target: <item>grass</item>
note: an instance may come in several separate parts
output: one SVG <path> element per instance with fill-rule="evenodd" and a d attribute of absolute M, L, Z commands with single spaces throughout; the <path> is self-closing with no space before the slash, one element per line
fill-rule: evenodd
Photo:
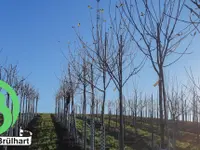
<path fill-rule="evenodd" d="M 117 138 L 111 135 L 110 136 L 108 132 L 106 132 L 106 147 L 110 149 L 108 150 L 112 150 L 112 149 L 114 150 L 119 149 L 119 142 Z M 99 129 L 95 129 L 95 145 L 97 149 L 100 149 L 100 139 L 101 131 Z M 77 130 L 79 130 L 79 132 L 82 132 L 82 128 L 83 120 L 81 119 L 75 119 L 77 120 L 76 125 L 77 123 Z M 90 130 L 88 126 L 90 124 L 86 123 L 88 124 L 87 127 L 87 139 L 90 140 Z M 126 150 L 132 150 L 134 149 L 129 146 L 130 145 L 125 145 Z M 107 125 L 106 121 L 108 120 L 105 120 L 105 124 Z M 89 122 L 89 119 L 88 120 Z"/>
<path fill-rule="evenodd" d="M 196 143 L 194 142 L 196 135 L 193 133 L 182 131 L 180 131 L 179 134 L 180 134 L 176 141 L 176 146 L 178 150 L 185 150 L 196 149 L 197 147 Z M 147 118 L 146 120 L 145 118 L 143 123 L 141 120 L 137 122 L 137 128 L 138 134 L 144 137 L 145 137 L 146 142 L 150 145 L 151 141 L 151 137 L 152 133 L 151 134 L 152 129 L 152 125 L 150 123 L 150 118 L 148 123 Z M 154 123 L 153 126 L 154 134 L 154 138 L 156 141 L 155 143 L 159 144 L 160 142 L 160 136 L 159 138 L 160 131 L 158 126 Z M 131 119 L 126 120 L 126 130 L 133 131 L 134 133 L 134 130 L 132 130 L 133 126 L 131 124 L 131 126 L 129 125 L 133 122 L 132 121 Z M 112 122 L 113 120 L 112 124 L 116 124 L 114 120 L 116 120 L 115 117 L 112 117 Z M 188 137 L 186 139 L 182 138 L 184 137 Z M 118 125 L 119 127 L 119 124 Z M 191 138 L 188 138 L 189 137 Z"/>
<path fill-rule="evenodd" d="M 132 119 L 125 116 L 126 120 L 125 125 L 125 140 L 126 150 L 138 150 L 151 147 L 152 132 L 152 126 L 154 131 L 154 145 L 159 144 L 160 140 L 159 134 L 160 134 L 159 126 L 157 125 L 156 121 L 151 125 L 150 119 L 146 119 L 140 120 L 138 118 L 137 127 L 137 134 L 135 129 L 132 125 Z M 56 131 L 52 119 L 49 114 L 40 114 L 40 116 L 32 125 L 31 129 L 33 132 L 33 139 L 32 144 L 29 149 L 47 149 L 52 150 L 57 149 L 58 139 Z M 179 123 L 180 130 L 178 133 L 176 144 L 177 150 L 197 150 L 196 135 L 193 130 L 187 128 L 192 128 L 195 124 L 184 122 L 182 127 Z M 119 128 L 119 123 L 116 124 L 115 119 L 115 115 L 111 117 L 110 125 L 110 129 L 108 130 L 109 123 L 108 116 L 105 117 L 106 133 L 106 147 L 110 150 L 115 150 L 119 148 L 118 140 Z M 95 145 L 96 149 L 100 149 L 100 137 L 101 133 L 100 129 L 95 128 Z M 79 134 L 82 135 L 83 125 L 83 120 L 79 118 L 76 121 L 76 126 Z M 89 121 L 87 124 L 87 133 L 88 149 L 90 144 L 90 134 Z M 1 121 L 1 115 L 0 118 Z"/>
<path fill-rule="evenodd" d="M 33 126 L 34 130 L 32 131 L 36 134 L 33 134 L 33 138 L 32 145 L 31 144 L 30 149 L 44 149 L 55 150 L 57 146 L 57 135 L 55 131 L 55 128 L 53 124 L 52 120 L 50 116 L 50 114 L 41 114 L 41 115 L 40 119 L 38 119 L 34 127 Z"/>
<path fill-rule="evenodd" d="M 106 147 L 110 149 L 108 150 L 115 150 L 119 148 L 118 140 L 116 140 L 113 136 L 107 135 L 106 135 Z M 98 150 L 100 147 L 100 135 L 101 135 L 100 131 L 96 129 L 95 132 L 95 145 Z M 82 133 L 83 129 L 82 124 L 83 126 L 83 120 L 80 119 L 76 119 L 76 126 L 79 133 Z M 90 139 L 90 130 L 88 126 L 87 127 L 87 136 L 88 142 Z M 127 147 L 125 148 L 128 150 L 132 150 L 131 148 Z M 87 143 L 89 144 L 89 142 Z"/>

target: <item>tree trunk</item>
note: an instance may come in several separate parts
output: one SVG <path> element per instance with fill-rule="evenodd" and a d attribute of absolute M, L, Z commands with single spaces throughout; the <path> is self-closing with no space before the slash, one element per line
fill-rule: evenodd
<path fill-rule="evenodd" d="M 154 112 L 153 103 L 153 94 L 151 97 L 151 103 L 152 107 L 151 110 L 152 108 L 151 113 L 151 123 L 152 137 L 152 142 L 151 145 L 152 143 L 151 147 L 152 145 L 152 150 L 154 149 L 154 132 L 153 119 L 153 115 L 154 117 L 153 112 Z"/>
<path fill-rule="evenodd" d="M 119 144 L 120 142 L 120 150 L 124 150 L 124 127 L 123 123 L 124 125 L 123 118 L 123 111 L 122 113 L 123 109 L 122 94 L 122 88 L 120 88 L 119 96 L 120 102 L 119 106 L 120 110 L 120 136 L 119 140 L 120 138 Z"/>
<path fill-rule="evenodd" d="M 177 132 L 176 127 L 176 123 L 175 114 L 172 114 L 173 122 L 173 150 L 176 150 L 176 134 Z"/>
<path fill-rule="evenodd" d="M 134 123 L 135 131 L 137 134 L 137 109 L 135 108 L 134 119 Z"/>
<path fill-rule="evenodd" d="M 161 133 L 160 131 L 161 145 L 161 149 L 165 149 L 165 141 L 164 140 L 165 132 L 164 128 L 165 128 L 163 117 L 163 93 L 162 86 L 163 88 L 162 83 L 162 77 L 160 74 L 159 79 L 159 100 L 160 114 L 160 129 Z M 161 66 L 160 69 L 161 70 L 162 70 Z"/>
<path fill-rule="evenodd" d="M 38 114 L 38 97 L 36 100 L 36 114 Z"/>
<path fill-rule="evenodd" d="M 86 81 L 84 81 L 83 98 L 84 96 L 83 107 L 84 121 L 84 137 L 83 135 L 84 139 L 84 150 L 88 149 L 87 148 L 87 123 L 86 108 Z M 84 80 L 86 76 L 86 69 L 85 71 L 86 67 L 85 69 L 86 65 L 84 63 Z"/>
<path fill-rule="evenodd" d="M 118 116 L 117 110 L 118 111 L 116 107 L 116 128 L 117 128 Z"/>
<path fill-rule="evenodd" d="M 122 54 L 123 56 L 122 51 L 123 45 L 121 44 L 123 44 L 122 40 L 122 36 L 121 34 L 120 39 L 119 55 L 119 99 L 120 103 L 119 101 L 120 117 L 120 136 L 119 141 L 120 139 L 119 144 L 120 150 L 124 150 L 124 127 L 123 123 L 124 125 L 123 116 L 123 92 L 122 90 L 123 86 L 122 84 L 123 80 L 122 73 Z"/>
<path fill-rule="evenodd" d="M 110 129 L 110 125 L 111 117 L 111 113 L 109 109 L 109 121 L 108 132 Z"/>
<path fill-rule="evenodd" d="M 93 68 L 91 63 L 91 84 L 92 98 L 92 105 L 91 109 L 92 107 L 91 112 L 91 150 L 94 150 L 95 149 L 94 145 L 95 141 L 95 132 L 94 134 L 95 130 L 94 115 L 94 106 L 95 108 L 94 99 L 94 93 L 93 78 Z"/>
<path fill-rule="evenodd" d="M 197 119 L 197 144 L 199 147 L 199 123 Z"/>
<path fill-rule="evenodd" d="M 77 135 L 76 124 L 76 119 L 75 114 L 74 110 L 75 112 L 74 99 L 74 95 L 72 92 L 72 110 L 73 124 L 74 132 L 73 132 L 75 140 L 76 143 L 77 141 Z"/>

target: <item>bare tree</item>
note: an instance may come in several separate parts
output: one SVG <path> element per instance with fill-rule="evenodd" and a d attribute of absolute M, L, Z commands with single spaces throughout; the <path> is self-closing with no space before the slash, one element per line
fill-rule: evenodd
<path fill-rule="evenodd" d="M 138 67 L 133 68 L 128 76 L 129 77 L 124 77 L 123 74 L 125 68 L 123 68 L 128 66 L 125 66 L 125 60 L 127 61 L 129 60 L 125 58 L 127 49 L 126 40 L 127 39 L 123 39 L 123 36 L 125 35 L 121 34 L 122 35 L 117 34 L 115 39 L 119 39 L 118 42 L 116 49 L 118 49 L 116 55 L 113 55 L 113 62 L 109 63 L 107 63 L 107 70 L 113 81 L 119 93 L 119 97 L 120 119 L 120 136 L 119 140 L 120 150 L 123 150 L 124 148 L 124 138 L 123 115 L 123 100 L 122 102 L 123 94 L 123 88 L 126 83 L 129 79 L 129 78 L 138 73 L 141 69 L 144 63 L 144 61 L 137 66 Z M 133 66 L 135 66 L 134 64 Z"/>
<path fill-rule="evenodd" d="M 181 111 L 179 110 L 181 98 L 179 94 L 178 85 L 177 81 L 172 80 L 171 84 L 170 85 L 170 89 L 168 89 L 167 94 L 167 100 L 168 104 L 172 119 L 173 126 L 172 129 L 172 146 L 174 150 L 176 149 L 176 141 L 178 130 L 177 123 L 179 115 L 180 117 Z M 169 142 L 170 144 L 170 139 Z M 176 87 L 175 85 L 176 83 Z"/>
<path fill-rule="evenodd" d="M 167 118 L 166 103 L 165 81 L 164 78 L 164 68 L 173 64 L 179 60 L 187 51 L 188 47 L 191 43 L 191 40 L 188 45 L 182 52 L 178 52 L 177 48 L 181 43 L 191 32 L 190 25 L 186 24 L 183 28 L 180 28 L 179 21 L 185 2 L 184 0 L 172 1 L 174 0 L 166 0 L 162 1 L 158 0 L 157 2 L 150 0 L 151 1 L 144 0 L 140 1 L 136 0 L 131 1 L 125 0 L 120 0 L 120 7 L 118 4 L 117 6 L 122 17 L 125 23 L 128 21 L 126 28 L 130 34 L 133 40 L 144 55 L 148 57 L 154 69 L 158 76 L 159 94 L 160 116 L 160 121 L 161 135 L 160 133 L 161 141 L 161 149 L 165 149 L 166 147 L 164 140 L 165 134 L 165 127 Z M 167 58 L 174 54 L 178 55 L 177 59 L 170 62 L 166 62 Z M 158 3 L 158 8 L 155 8 L 155 3 Z M 163 109 L 164 111 L 164 117 L 163 114 Z"/>
<path fill-rule="evenodd" d="M 75 143 L 77 140 L 77 136 L 76 125 L 75 112 L 74 97 L 75 92 L 78 87 L 78 82 L 76 78 L 74 78 L 71 72 L 71 67 L 69 63 L 68 65 L 68 75 L 69 81 L 68 83 L 70 87 L 69 88 L 70 96 L 71 100 L 71 104 L 72 112 L 71 111 L 72 117 L 72 132 L 75 139 Z"/>
<path fill-rule="evenodd" d="M 152 139 L 151 145 L 153 150 L 155 148 L 154 141 L 154 128 L 153 124 L 154 114 L 153 115 L 154 111 L 154 102 L 153 95 L 152 93 L 151 98 L 150 108 L 151 120 L 151 130 L 152 134 L 151 141 Z"/>
<path fill-rule="evenodd" d="M 180 94 L 181 108 L 181 114 L 183 123 L 185 121 L 187 121 L 187 100 L 189 96 L 189 94 L 186 95 L 186 90 L 187 89 L 183 90 L 183 86 L 182 85 Z"/>
<path fill-rule="evenodd" d="M 199 118 L 199 110 L 198 112 L 199 106 L 199 97 L 198 93 L 200 89 L 200 87 L 199 80 L 195 79 L 195 78 L 191 69 L 191 67 L 189 71 L 186 69 L 186 72 L 189 78 L 191 83 L 192 83 L 192 86 L 191 87 L 187 87 L 192 94 L 192 100 L 191 104 L 192 108 L 193 119 L 192 119 L 195 124 L 196 124 L 197 132 L 196 131 L 197 137 L 197 145 L 199 146 L 199 121 L 198 116 Z"/>
<path fill-rule="evenodd" d="M 92 30 L 92 37 L 93 43 L 94 44 L 90 45 L 86 42 L 83 39 L 80 35 L 76 29 L 75 32 L 81 44 L 84 48 L 85 51 L 86 49 L 86 55 L 90 58 L 92 63 L 94 64 L 94 68 L 96 68 L 97 72 L 100 72 L 100 74 L 96 74 L 96 75 L 99 80 L 99 78 L 102 73 L 102 83 L 103 87 L 97 86 L 93 84 L 94 88 L 103 93 L 103 101 L 101 111 L 101 130 L 102 128 L 101 138 L 102 144 L 101 149 L 104 150 L 105 148 L 105 134 L 104 130 L 105 130 L 104 120 L 104 116 L 106 97 L 106 91 L 110 83 L 111 79 L 112 78 L 108 78 L 107 67 L 106 65 L 109 60 L 115 51 L 111 51 L 110 46 L 108 42 L 108 35 L 107 31 L 104 27 L 103 15 L 101 14 L 102 10 L 101 12 L 102 9 L 99 8 L 99 1 L 101 0 L 97 0 L 97 3 L 96 25 L 93 23 L 93 19 L 91 17 L 91 23 L 92 27 L 91 32 Z M 90 82 L 89 82 L 90 84 L 92 83 Z"/>
<path fill-rule="evenodd" d="M 85 58 L 81 59 L 83 60 L 83 65 L 79 67 L 82 67 L 82 69 L 80 69 L 82 72 L 77 71 L 76 65 L 75 67 L 72 68 L 74 68 L 74 72 L 75 70 L 78 74 L 79 80 L 83 85 L 83 110 L 84 126 L 83 124 L 84 129 L 83 132 L 84 130 L 83 136 L 84 134 L 83 139 L 84 149 L 86 150 L 87 143 L 86 139 L 87 135 L 86 129 L 87 127 L 87 123 L 86 108 L 87 108 L 86 105 L 87 105 L 86 102 L 87 104 L 86 97 L 86 90 L 88 83 L 87 76 L 88 70 L 86 60 Z M 71 63 L 73 64 L 73 66 L 77 64 L 75 63 Z"/>

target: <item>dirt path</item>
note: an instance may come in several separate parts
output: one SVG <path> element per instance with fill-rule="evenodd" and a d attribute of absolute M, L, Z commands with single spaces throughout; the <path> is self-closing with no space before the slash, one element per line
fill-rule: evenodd
<path fill-rule="evenodd" d="M 62 127 L 60 123 L 56 121 L 55 117 L 52 114 L 51 117 L 53 121 L 56 133 L 57 133 L 58 142 L 58 146 L 57 149 L 60 150 L 67 150 L 65 149 L 74 150 L 81 150 L 80 146 L 76 145 L 73 138 L 72 137 L 68 132 L 67 129 Z"/>

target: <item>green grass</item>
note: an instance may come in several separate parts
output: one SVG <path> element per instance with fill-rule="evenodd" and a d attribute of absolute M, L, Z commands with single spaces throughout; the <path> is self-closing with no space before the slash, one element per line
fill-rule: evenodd
<path fill-rule="evenodd" d="M 106 147 L 109 147 L 110 150 L 114 150 L 119 149 L 118 139 L 117 141 L 113 136 L 107 135 L 106 136 Z M 100 147 L 100 135 L 101 135 L 100 131 L 96 129 L 95 132 L 95 145 L 98 150 Z M 83 127 L 82 128 L 83 124 L 83 120 L 79 119 L 76 119 L 76 124 L 77 130 L 81 133 L 82 133 Z M 87 139 L 90 140 L 90 130 L 88 126 L 87 127 Z M 130 147 L 126 146 L 126 150 L 133 150 Z"/>
<path fill-rule="evenodd" d="M 114 150 L 119 149 L 119 141 L 112 136 L 111 136 L 107 134 L 106 135 L 106 147 L 109 147 L 110 150 Z M 100 137 L 101 133 L 99 129 L 95 129 L 95 145 L 97 149 L 100 149 Z M 82 124 L 83 126 L 83 120 L 79 119 L 76 119 L 77 130 L 82 133 L 82 128 L 83 130 Z M 87 139 L 90 140 L 90 130 L 88 126 L 87 127 Z M 126 150 L 133 150 L 133 149 L 126 145 L 125 146 Z"/>
<path fill-rule="evenodd" d="M 33 139 L 32 144 L 30 148 L 33 149 L 49 149 L 51 150 L 56 149 L 57 136 L 55 130 L 50 114 L 40 114 L 41 118 L 38 120 L 34 126 L 34 132 L 38 133 L 37 134 L 37 137 L 33 137 Z M 196 139 L 196 134 L 190 132 L 182 131 L 182 130 L 179 132 L 180 136 L 180 140 L 176 141 L 177 150 L 197 150 L 197 147 L 194 141 L 195 137 Z M 138 124 L 137 132 L 138 136 L 143 138 L 142 139 L 146 144 L 142 146 L 144 147 L 147 145 L 150 146 L 151 144 L 152 129 L 152 125 L 146 121 L 144 119 L 144 122 L 140 121 L 138 121 L 137 126 Z M 118 139 L 114 136 L 112 136 L 108 134 L 110 132 L 106 132 L 106 146 L 111 148 L 110 149 L 110 150 L 114 150 L 119 149 Z M 135 132 L 135 128 L 131 125 L 132 121 L 131 119 L 127 119 L 126 127 L 125 129 L 125 133 L 132 135 L 136 134 Z M 159 134 L 160 131 L 158 126 L 154 122 L 153 127 L 153 128 L 155 132 L 154 137 L 155 140 L 154 145 L 160 143 L 160 139 Z M 96 149 L 100 149 L 100 135 L 101 133 L 99 129 L 95 129 L 95 145 Z M 82 133 L 83 127 L 83 121 L 80 119 L 76 119 L 76 126 L 79 133 Z M 116 127 L 115 117 L 113 115 L 110 122 L 110 126 L 114 129 L 120 129 L 119 128 L 119 124 L 117 121 L 117 128 Z M 87 139 L 89 142 L 90 138 L 90 129 L 87 125 Z M 130 143 L 126 144 L 126 150 L 133 150 L 133 149 Z M 108 117 L 107 115 L 105 120 L 106 130 L 107 128 L 109 123 L 108 121 Z M 193 139 L 186 139 L 182 141 L 181 137 L 187 137 L 187 136 L 192 138 L 193 136 Z M 136 139 L 131 140 L 134 141 L 138 139 Z M 88 143 L 88 147 L 89 145 L 91 143 Z M 116 130 L 116 134 L 118 133 Z M 134 148 L 136 149 L 138 150 L 138 148 Z"/>
<path fill-rule="evenodd" d="M 32 144 L 30 147 L 30 149 L 44 149 L 55 150 L 57 146 L 56 144 L 57 140 L 57 136 L 55 130 L 52 120 L 50 116 L 50 114 L 41 114 L 41 118 L 39 119 L 34 127 L 34 133 L 36 133 L 36 135 L 33 135 L 33 139 Z"/>
<path fill-rule="evenodd" d="M 146 142 L 150 145 L 151 141 L 151 135 L 152 135 L 150 131 L 152 130 L 152 125 L 146 122 L 144 122 L 138 121 L 137 124 L 138 128 L 137 130 L 139 135 L 144 136 L 146 138 Z M 196 147 L 193 140 L 188 139 L 187 141 L 177 140 L 176 141 L 176 146 L 178 150 L 186 150 L 195 149 Z M 160 139 L 159 135 L 160 131 L 157 125 L 155 124 L 153 124 L 153 128 L 155 133 L 154 134 L 155 143 L 159 144 L 160 143 Z M 132 120 L 128 119 L 127 122 L 129 123 L 127 124 L 126 125 L 126 130 L 130 131 L 135 132 L 134 128 L 132 126 L 128 125 L 129 124 L 131 124 Z M 182 131 L 180 131 L 180 134 L 182 134 L 182 136 L 187 136 L 187 135 L 195 137 L 196 135 L 193 133 Z M 111 125 L 116 125 L 116 122 L 112 120 L 116 120 L 115 119 L 113 116 L 112 118 Z M 119 123 L 117 123 L 117 126 L 119 126 Z"/>

